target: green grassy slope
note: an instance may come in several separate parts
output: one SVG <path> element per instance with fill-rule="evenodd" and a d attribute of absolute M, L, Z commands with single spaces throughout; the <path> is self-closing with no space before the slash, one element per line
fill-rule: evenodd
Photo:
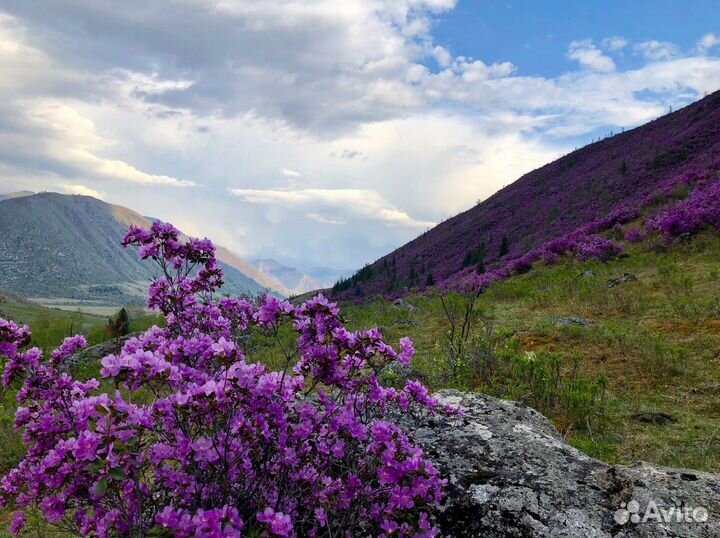
<path fill-rule="evenodd" d="M 526 402 L 550 416 L 568 442 L 593 456 L 609 462 L 630 464 L 641 459 L 657 464 L 720 472 L 720 299 L 720 235 L 705 233 L 695 236 L 691 243 L 663 247 L 645 242 L 627 246 L 628 256 L 606 263 L 566 260 L 552 267 L 539 264 L 528 273 L 495 284 L 477 299 L 477 322 L 468 344 L 468 360 L 450 377 L 446 339 L 448 325 L 439 295 L 409 296 L 401 307 L 383 299 L 363 304 L 341 304 L 350 329 L 380 326 L 391 344 L 406 335 L 414 339 L 417 352 L 413 372 L 434 389 L 450 386 L 481 391 Z M 105 318 L 47 309 L 8 296 L 0 305 L 0 315 L 29 324 L 35 333 L 37 345 L 50 349 L 69 333 L 70 325 L 90 336 L 90 342 L 100 338 Z M 20 442 L 11 425 L 14 406 L 12 394 L 4 394 L 0 404 L 0 475 L 21 457 Z M 638 279 L 610 289 L 608 280 L 630 272 Z M 261 347 L 257 358 L 277 368 L 272 350 Z M 49 531 L 40 522 L 29 526 L 28 536 L 46 536 Z M 575 317 L 587 320 L 587 325 L 558 326 L 558 320 Z M 5 529 L 10 512 L 0 510 L 0 538 L 7 536 Z M 633 418 L 640 413 L 642 418 L 670 417 L 660 425 Z M 400 382 L 402 375 L 386 376 L 386 383 Z M 138 320 L 134 329 L 142 329 L 147 320 Z M 443 296 L 453 306 L 458 297 Z"/>
<path fill-rule="evenodd" d="M 477 324 L 470 347 L 477 358 L 460 368 L 454 380 L 447 377 L 445 337 L 448 325 L 438 296 L 409 296 L 406 301 L 417 308 L 416 313 L 381 299 L 362 305 L 346 304 L 343 309 L 353 329 L 378 324 L 392 342 L 406 334 L 415 340 L 417 353 L 414 368 L 432 387 L 455 386 L 524 400 L 549 415 L 570 443 L 602 460 L 628 464 L 641 460 L 666 465 L 720 472 L 720 300 L 720 236 L 702 234 L 686 245 L 674 245 L 665 249 L 643 243 L 628 247 L 628 257 L 607 263 L 566 261 L 557 266 L 535 268 L 531 272 L 494 285 L 477 300 L 483 323 Z M 608 279 L 632 272 L 638 279 L 609 289 Z M 545 367 L 559 360 L 562 389 L 552 392 L 554 369 Z M 580 316 L 591 323 L 587 325 L 558 326 L 558 319 Z M 659 418 L 655 415 L 632 418 L 641 413 L 663 413 L 669 416 L 662 425 L 640 421 Z M 490 340 L 495 362 L 488 366 L 484 350 Z M 489 337 L 485 327 L 493 326 Z M 590 270 L 595 276 L 581 275 Z"/>
<path fill-rule="evenodd" d="M 95 333 L 105 325 L 107 318 L 83 313 L 44 307 L 30 302 L 13 295 L 0 293 L 0 317 L 12 320 L 19 324 L 29 325 L 33 331 L 33 344 L 46 351 L 50 350 L 65 337 L 78 333 L 88 336 Z"/>

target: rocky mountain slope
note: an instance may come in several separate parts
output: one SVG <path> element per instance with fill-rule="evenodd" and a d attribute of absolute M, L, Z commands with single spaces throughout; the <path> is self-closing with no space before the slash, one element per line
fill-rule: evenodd
<path fill-rule="evenodd" d="M 141 262 L 133 250 L 121 248 L 119 244 L 130 223 L 149 228 L 150 220 L 127 208 L 106 203 L 91 197 L 65 195 L 53 193 L 42 193 L 8 198 L 0 201 L 0 283 L 0 288 L 36 298 L 65 298 L 111 304 L 143 302 L 148 281 L 155 274 L 153 264 Z M 223 248 L 218 255 L 226 275 L 224 291 L 231 293 L 259 293 L 266 289 L 267 282 L 261 284 L 236 267 L 241 261 Z"/>
<path fill-rule="evenodd" d="M 642 126 L 584 147 L 524 176 L 476 206 L 444 222 L 357 273 L 353 279 L 337 290 L 335 296 L 369 296 L 379 293 L 398 293 L 433 283 L 452 282 L 477 269 L 479 261 L 488 271 L 500 267 L 502 263 L 518 258 L 546 242 L 570 233 L 588 223 L 604 218 L 613 210 L 646 199 L 674 178 L 714 169 L 720 164 L 720 92 L 716 92 L 687 107 Z"/>

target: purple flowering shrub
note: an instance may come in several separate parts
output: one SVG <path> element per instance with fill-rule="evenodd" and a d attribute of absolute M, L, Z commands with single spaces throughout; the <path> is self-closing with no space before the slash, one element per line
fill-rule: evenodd
<path fill-rule="evenodd" d="M 626 242 L 633 243 L 639 243 L 645 239 L 645 235 L 642 230 L 643 229 L 637 228 L 631 228 L 624 231 L 624 238 Z"/>
<path fill-rule="evenodd" d="M 608 261 L 620 255 L 623 251 L 622 246 L 611 240 L 598 235 L 592 235 L 579 242 L 577 246 L 576 253 L 577 258 L 582 261 L 593 259 L 600 261 Z"/>
<path fill-rule="evenodd" d="M 646 226 L 649 230 L 661 232 L 668 240 L 686 233 L 694 233 L 705 227 L 710 226 L 720 228 L 720 180 L 692 191 L 687 198 L 659 212 L 646 222 Z"/>
<path fill-rule="evenodd" d="M 214 293 L 222 283 L 222 273 L 215 262 L 213 245 L 205 239 L 181 243 L 173 226 L 157 223 L 148 231 L 132 227 L 123 243 L 140 247 L 140 255 L 158 262 L 165 276 L 150 285 L 148 306 L 165 314 L 167 329 L 155 327 L 125 343 L 120 353 L 103 358 L 101 376 L 116 389 L 114 394 L 102 393 L 99 380 L 74 380 L 62 364 L 86 344 L 83 337 L 68 338 L 47 360 L 30 343 L 30 330 L 0 319 L 0 354 L 5 360 L 3 387 L 18 386 L 16 423 L 28 451 L 25 459 L 0 482 L 0 504 L 19 506 L 10 531 L 22 530 L 26 511 L 39 508 L 47 522 L 79 536 L 119 537 L 142 536 L 206 537 L 437 536 L 426 510 L 441 500 L 445 483 L 432 464 L 390 417 L 418 417 L 441 410 L 423 385 L 409 380 L 402 389 L 382 387 L 377 376 L 393 360 L 407 366 L 415 353 L 411 340 L 403 338 L 397 351 L 385 342 L 377 329 L 352 332 L 345 329 L 337 306 L 320 295 L 298 306 L 269 297 L 253 302 L 238 298 L 216 298 Z M 296 344 L 283 350 L 286 368 L 273 372 L 250 360 L 248 339 L 258 332 L 275 339 L 282 328 L 295 332 Z"/>

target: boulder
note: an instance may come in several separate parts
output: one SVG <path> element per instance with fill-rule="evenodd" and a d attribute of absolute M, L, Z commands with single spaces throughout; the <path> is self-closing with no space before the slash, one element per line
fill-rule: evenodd
<path fill-rule="evenodd" d="M 676 236 L 673 240 L 673 244 L 689 244 L 692 240 L 692 234 L 688 232 L 686 232 Z"/>
<path fill-rule="evenodd" d="M 565 327 L 578 326 L 585 327 L 591 325 L 590 321 L 587 320 L 579 316 L 572 316 L 564 318 L 560 318 L 553 320 L 553 325 L 560 327 Z"/>
<path fill-rule="evenodd" d="M 124 344 L 130 339 L 134 337 L 138 337 L 141 333 L 135 332 L 119 338 L 117 342 L 113 339 L 87 348 L 77 353 L 66 360 L 62 365 L 63 369 L 70 370 L 84 364 L 99 364 L 102 359 L 108 355 L 118 353 Z"/>
<path fill-rule="evenodd" d="M 613 288 L 625 284 L 629 282 L 636 281 L 638 280 L 634 274 L 630 273 L 624 273 L 622 276 L 617 278 L 608 280 L 608 288 Z"/>
<path fill-rule="evenodd" d="M 405 301 L 401 298 L 399 298 L 393 301 L 393 305 L 400 309 L 409 311 L 410 312 L 414 313 L 418 311 L 417 307 Z"/>
<path fill-rule="evenodd" d="M 632 415 L 632 419 L 639 422 L 657 425 L 666 425 L 672 423 L 677 422 L 676 418 L 666 413 L 658 412 L 643 412 Z"/>
<path fill-rule="evenodd" d="M 598 538 L 703 537 L 720 536 L 720 476 L 688 470 L 667 468 L 641 463 L 629 467 L 609 465 L 591 458 L 565 443 L 550 422 L 538 412 L 523 405 L 482 395 L 447 390 L 437 394 L 442 404 L 464 406 L 465 417 L 435 416 L 407 428 L 449 481 L 447 499 L 435 515 L 444 538 L 505 538 L 509 537 Z"/>

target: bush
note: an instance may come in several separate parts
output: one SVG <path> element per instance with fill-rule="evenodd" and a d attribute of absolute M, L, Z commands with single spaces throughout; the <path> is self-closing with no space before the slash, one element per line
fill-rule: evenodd
<path fill-rule="evenodd" d="M 636 243 L 640 242 L 645 239 L 645 235 L 640 228 L 630 228 L 624 232 L 624 239 L 631 243 Z"/>
<path fill-rule="evenodd" d="M 604 413 L 606 381 L 603 377 L 586 377 L 579 372 L 580 360 L 576 357 L 569 360 L 562 354 L 543 351 L 525 353 L 509 332 L 496 330 L 493 318 L 479 308 L 478 299 L 486 288 L 485 282 L 477 278 L 456 287 L 454 291 L 446 296 L 440 296 L 448 328 L 445 334 L 442 365 L 454 383 L 469 382 L 488 394 L 517 399 L 553 418 L 563 431 L 570 429 L 580 430 L 601 424 Z"/>
<path fill-rule="evenodd" d="M 426 508 L 440 501 L 445 483 L 417 446 L 387 417 L 436 413 L 437 403 L 420 383 L 409 380 L 402 389 L 384 388 L 377 377 L 393 360 L 408 365 L 414 353 L 412 342 L 402 338 L 398 352 L 384 342 L 377 329 L 349 333 L 342 325 L 338 307 L 319 296 L 297 307 L 269 296 L 252 303 L 246 299 L 214 297 L 223 280 L 208 240 L 178 241 L 178 232 L 171 225 L 155 223 L 150 231 L 131 228 L 123 244 L 139 246 L 142 258 L 156 260 L 165 276 L 150 285 L 148 306 L 163 313 L 168 327 L 154 327 L 127 342 L 118 354 L 103 358 L 101 376 L 121 391 L 100 394 L 98 380 L 80 381 L 61 371 L 63 362 L 86 345 L 83 337 L 68 338 L 46 361 L 38 348 L 29 348 L 30 330 L 0 319 L 0 353 L 5 359 L 4 387 L 19 386 L 16 425 L 22 431 L 28 455 L 0 484 L 0 503 L 16 503 L 22 511 L 16 513 L 10 530 L 17 533 L 23 526 L 26 512 L 39 508 L 47 522 L 81 536 L 228 536 L 336 536 L 338 532 L 366 536 L 436 536 Z M 279 340 L 280 329 L 296 332 L 296 346 L 283 348 L 284 370 L 270 371 L 247 357 L 253 333 Z"/>
<path fill-rule="evenodd" d="M 562 423 L 563 428 L 585 429 L 591 422 L 601 417 L 605 401 L 605 390 L 607 381 L 603 378 L 591 379 L 578 374 L 579 358 L 571 358 L 570 365 L 563 354 L 540 351 L 522 354 L 518 353 L 510 355 L 510 371 L 507 377 L 509 394 L 548 415 L 553 416 Z"/>
<path fill-rule="evenodd" d="M 720 229 L 720 205 L 718 201 L 720 197 L 720 182 L 716 182 L 705 188 L 697 188 L 684 200 L 677 203 L 648 220 L 646 224 L 648 229 L 660 232 L 668 239 L 687 233 L 694 233 L 707 226 L 713 226 Z"/>
<path fill-rule="evenodd" d="M 610 240 L 598 235 L 592 235 L 584 239 L 578 243 L 576 255 L 579 260 L 583 261 L 593 259 L 604 262 L 613 259 L 623 252 L 622 246 Z"/>

